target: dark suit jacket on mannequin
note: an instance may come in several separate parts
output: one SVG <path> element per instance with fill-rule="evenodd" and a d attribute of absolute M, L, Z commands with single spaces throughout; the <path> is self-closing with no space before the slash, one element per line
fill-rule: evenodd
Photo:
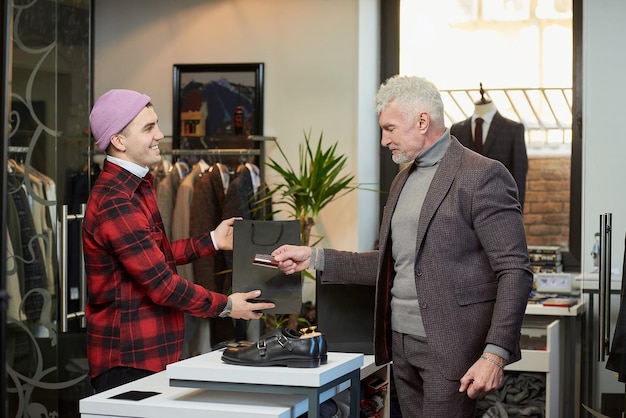
<path fill-rule="evenodd" d="M 483 147 L 483 155 L 502 162 L 507 168 L 513 176 L 518 186 L 519 196 L 519 200 L 523 207 L 525 199 L 525 194 L 526 180 L 528 168 L 528 160 L 524 136 L 524 125 L 520 123 L 506 118 L 496 111 L 488 130 L 487 134 Z M 472 117 L 454 124 L 450 127 L 450 133 L 458 139 L 461 144 L 471 149 L 474 149 L 473 141 L 472 122 Z"/>
<path fill-rule="evenodd" d="M 521 358 L 519 331 L 514 328 L 521 325 L 533 279 L 529 266 L 523 219 L 514 181 L 502 164 L 469 151 L 454 138 L 441 161 L 427 193 L 419 218 L 416 241 L 415 280 L 422 317 L 429 344 L 438 358 L 437 362 L 443 375 L 457 381 L 480 356 L 486 344 L 490 342 L 511 352 L 510 364 Z M 394 272 L 391 244 L 391 221 L 402 189 L 413 165 L 398 173 L 392 183 L 381 221 L 379 250 L 359 253 L 324 248 L 324 269 L 319 276 L 323 283 L 348 283 L 376 285 L 375 324 L 375 355 L 377 365 L 391 361 L 391 322 L 390 303 Z M 488 260 L 486 249 L 492 254 Z"/>

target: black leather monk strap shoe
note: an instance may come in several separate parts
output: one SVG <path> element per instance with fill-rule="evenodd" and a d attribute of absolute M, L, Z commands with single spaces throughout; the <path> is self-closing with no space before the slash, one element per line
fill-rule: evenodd
<path fill-rule="evenodd" d="M 316 326 L 311 326 L 307 328 L 302 328 L 300 331 L 301 338 L 313 338 L 317 340 L 319 345 L 320 357 L 320 364 L 327 364 L 327 346 L 328 348 L 326 337 L 324 334 L 318 331 Z"/>
<path fill-rule="evenodd" d="M 318 367 L 320 363 L 319 341 L 314 338 L 301 338 L 296 334 L 292 335 L 288 332 L 273 332 L 266 338 L 260 339 L 257 343 L 248 346 L 230 347 L 225 349 L 222 355 L 222 360 L 227 363 L 239 365 L 258 366 L 282 366 L 302 368 L 311 368 Z"/>
<path fill-rule="evenodd" d="M 263 340 L 283 334 L 284 335 L 293 338 L 313 338 L 317 340 L 319 345 L 320 363 L 322 365 L 327 363 L 327 348 L 328 346 L 325 334 L 316 331 L 316 326 L 312 326 L 307 328 L 303 328 L 299 331 L 285 327 L 276 328 L 261 336 L 259 340 Z M 242 341 L 233 346 L 246 347 L 255 344 L 255 343 L 247 341 Z"/>

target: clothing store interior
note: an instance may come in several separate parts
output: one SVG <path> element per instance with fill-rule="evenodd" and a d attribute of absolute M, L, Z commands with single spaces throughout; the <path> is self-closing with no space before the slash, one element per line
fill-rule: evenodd
<path fill-rule="evenodd" d="M 3 188 L 0 288 L 1 417 L 361 417 L 466 416 L 485 417 L 623 417 L 626 405 L 626 307 L 622 299 L 625 268 L 626 200 L 615 186 L 626 176 L 626 146 L 613 127 L 626 112 L 626 59 L 622 56 L 626 2 L 571 0 L 187 0 L 183 2 L 103 0 L 9 0 L 2 3 L 2 76 Z M 96 265 L 83 246 L 88 235 L 90 252 L 100 236 L 82 225 L 101 222 L 87 203 L 112 166 L 128 168 L 98 146 L 90 115 L 98 98 L 117 88 L 149 96 L 128 119 L 147 111 L 158 118 L 160 162 L 147 168 L 159 213 L 145 240 L 165 248 L 165 258 L 187 264 L 154 263 L 160 282 L 117 283 L 135 275 L 120 248 L 108 247 L 112 266 Z M 422 155 L 404 161 L 394 116 L 395 103 L 383 97 L 384 83 L 397 77 L 424 78 L 437 87 L 443 107 L 443 121 L 435 120 L 439 107 L 395 112 L 413 118 L 425 137 L 438 122 L 446 125 Z M 151 363 L 149 350 L 133 352 L 141 344 L 153 344 L 154 357 L 178 359 L 99 391 L 95 388 L 94 362 L 124 369 Z M 478 346 L 463 351 L 460 337 L 447 334 L 445 314 L 480 331 Z M 179 334 L 143 316 L 133 302 L 155 305 L 180 326 Z M 89 289 L 107 268 L 127 270 L 110 275 L 109 301 L 98 300 Z M 460 388 L 447 400 L 429 401 L 445 379 Z M 515 311 L 513 276 L 532 290 Z M 440 181 L 452 164 L 464 167 L 473 161 L 482 166 Z M 395 244 L 406 234 L 418 234 L 415 251 L 404 251 Z M 270 301 L 275 308 L 241 314 L 241 304 Z M 133 138 L 125 129 L 106 138 L 113 148 Z M 229 249 L 219 248 L 226 219 L 232 218 Z M 505 217 L 519 220 L 521 234 L 499 228 Z M 406 188 L 424 186 L 410 202 L 399 190 L 406 179 Z M 403 276 L 407 270 L 416 284 L 407 295 Z M 400 326 L 407 315 L 416 315 L 418 325 Z M 235 299 L 236 295 L 258 289 L 261 296 Z M 412 228 L 397 228 L 413 211 Z M 476 257 L 456 248 L 475 244 Z M 487 369 L 492 386 L 478 386 Z M 444 375 L 429 386 L 428 371 Z M 288 244 L 284 261 L 273 250 Z M 150 326 L 166 330 L 149 339 Z M 286 263 L 305 259 L 288 273 Z M 123 289 L 139 293 L 125 301 Z M 201 316 L 200 303 L 213 306 Z M 111 347 L 89 347 L 105 340 Z M 464 155 L 450 163 L 452 151 Z M 457 278 L 446 277 L 454 264 Z M 421 354 L 414 364 L 408 353 Z"/>

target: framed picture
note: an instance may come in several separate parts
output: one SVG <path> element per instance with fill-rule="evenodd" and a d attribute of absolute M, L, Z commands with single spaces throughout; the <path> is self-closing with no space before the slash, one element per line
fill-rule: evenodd
<path fill-rule="evenodd" d="M 223 142 L 234 143 L 245 140 L 252 135 L 262 135 L 263 107 L 263 63 L 234 63 L 232 64 L 174 64 L 173 71 L 173 131 L 172 146 L 176 149 L 208 149 L 229 146 Z"/>

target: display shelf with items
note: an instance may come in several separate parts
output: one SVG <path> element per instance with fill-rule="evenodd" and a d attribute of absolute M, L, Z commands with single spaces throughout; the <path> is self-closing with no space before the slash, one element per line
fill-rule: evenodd
<path fill-rule="evenodd" d="M 505 376 L 503 386 L 478 404 L 478 412 L 487 413 L 492 409 L 500 408 L 509 411 L 524 409 L 529 416 L 546 417 L 559 417 L 560 387 L 559 381 L 560 375 L 560 366 L 559 359 L 561 348 L 559 319 L 554 317 L 534 316 L 526 316 L 522 328 L 520 342 L 522 350 L 522 360 L 505 366 Z"/>
<path fill-rule="evenodd" d="M 559 246 L 529 246 L 528 248 L 530 260 L 530 265 L 531 269 L 535 274 L 540 273 L 560 273 L 563 271 L 562 254 Z"/>
<path fill-rule="evenodd" d="M 518 362 L 506 366 L 505 370 L 512 370 L 534 372 L 555 373 L 558 377 L 558 363 L 560 346 L 559 335 L 559 319 L 548 316 L 526 316 L 522 328 L 520 340 L 520 344 L 522 351 L 522 359 Z"/>
<path fill-rule="evenodd" d="M 551 293 L 539 294 L 534 291 L 529 298 L 520 335 L 521 360 L 506 366 L 503 386 L 497 391 L 489 395 L 478 403 L 478 416 L 482 416 L 499 408 L 510 408 L 514 411 L 524 410 L 527 416 L 546 418 L 565 417 L 580 417 L 578 408 L 581 393 L 580 380 L 581 367 L 580 363 L 583 329 L 583 318 L 587 308 L 585 302 L 577 293 L 578 289 L 572 289 L 572 293 L 567 293 L 568 283 L 557 280 L 557 288 L 553 287 L 556 283 L 549 281 L 538 287 L 543 290 L 561 290 L 565 293 Z M 551 298 L 567 300 L 572 300 L 564 306 L 553 306 L 541 303 Z M 507 404 L 514 399 L 519 405 Z M 573 276 L 568 278 L 573 284 Z"/>
<path fill-rule="evenodd" d="M 580 291 L 573 286 L 574 276 L 568 273 L 536 273 L 534 277 L 533 291 L 529 297 L 526 313 L 537 314 L 563 315 L 568 316 L 577 315 L 583 304 Z M 554 308 L 551 313 L 545 310 L 550 308 Z"/>
<path fill-rule="evenodd" d="M 526 308 L 526 315 L 548 315 L 570 317 L 575 317 L 584 313 L 585 309 L 585 303 L 581 300 L 577 300 L 577 302 L 570 306 L 562 305 L 558 306 L 529 303 Z"/>
<path fill-rule="evenodd" d="M 390 398 L 389 387 L 391 376 L 391 364 L 387 364 L 380 366 L 375 365 L 374 359 L 374 355 L 364 355 L 364 365 L 361 370 L 361 379 L 362 383 L 360 408 L 361 412 L 361 417 L 383 418 L 390 417 Z"/>
<path fill-rule="evenodd" d="M 531 303 L 527 305 L 526 313 L 521 333 L 520 344 L 522 351 L 522 359 L 518 362 L 509 365 L 505 368 L 506 374 L 515 373 L 517 379 L 533 379 L 532 383 L 524 382 L 530 387 L 534 387 L 540 381 L 545 381 L 545 417 L 578 417 L 580 412 L 578 408 L 580 401 L 580 367 L 581 345 L 583 330 L 583 321 L 586 305 L 583 299 L 575 297 L 576 303 L 571 306 L 549 306 Z M 557 298 L 564 294 L 555 294 Z"/>

